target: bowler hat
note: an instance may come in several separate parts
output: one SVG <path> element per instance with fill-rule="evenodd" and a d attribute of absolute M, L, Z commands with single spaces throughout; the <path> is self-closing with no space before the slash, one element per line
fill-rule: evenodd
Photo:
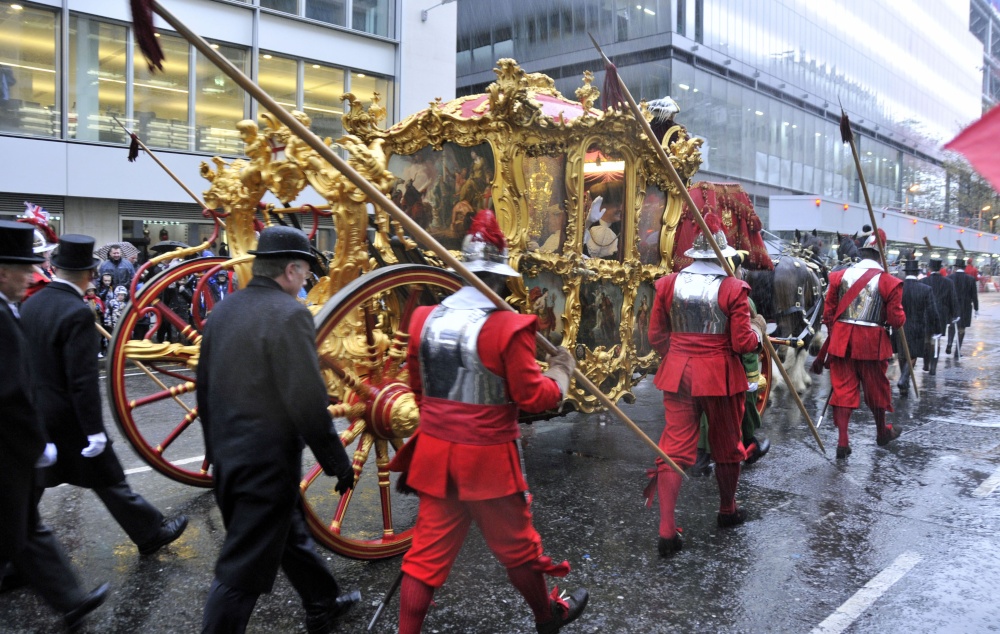
<path fill-rule="evenodd" d="M 313 253 L 306 234 L 300 230 L 291 227 L 281 226 L 275 226 L 264 229 L 260 234 L 256 250 L 249 250 L 248 253 L 265 258 L 281 257 L 306 260 L 314 268 L 317 264 L 317 259 Z"/>
<path fill-rule="evenodd" d="M 37 255 L 33 252 L 34 230 L 32 226 L 21 223 L 6 221 L 0 221 L 0 263 L 11 264 L 32 264 L 45 262 L 44 256 Z"/>
<path fill-rule="evenodd" d="M 54 268 L 72 271 L 81 271 L 95 268 L 101 263 L 100 259 L 93 255 L 95 243 L 94 237 L 76 234 L 68 234 L 60 237 L 58 246 L 51 259 L 51 263 Z"/>

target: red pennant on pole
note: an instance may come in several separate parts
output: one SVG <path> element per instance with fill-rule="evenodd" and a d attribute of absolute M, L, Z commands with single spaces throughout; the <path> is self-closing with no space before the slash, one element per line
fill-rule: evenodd
<path fill-rule="evenodd" d="M 975 170 L 985 179 L 989 182 L 996 191 L 1000 193 L 1000 107 L 994 107 L 979 120 L 967 127 L 943 148 L 963 154 Z"/>

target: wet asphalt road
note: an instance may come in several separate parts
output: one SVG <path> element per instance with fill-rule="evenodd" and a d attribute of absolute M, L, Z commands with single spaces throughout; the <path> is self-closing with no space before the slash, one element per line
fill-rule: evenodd
<path fill-rule="evenodd" d="M 666 561 L 656 554 L 657 511 L 643 507 L 641 493 L 653 459 L 648 449 L 617 421 L 603 415 L 573 416 L 523 427 L 528 477 L 535 496 L 534 515 L 548 555 L 570 561 L 574 569 L 559 585 L 566 588 L 588 587 L 591 607 L 566 632 L 1000 632 L 1000 503 L 1000 421 L 995 373 L 1000 357 L 1000 295 L 983 295 L 980 317 L 968 331 L 962 360 L 942 359 L 936 378 L 917 370 L 923 397 L 898 399 L 889 421 L 903 426 L 903 436 L 887 448 L 877 448 L 871 413 L 858 409 L 850 424 L 853 454 L 846 462 L 832 459 L 837 436 L 828 416 L 819 430 L 828 450 L 823 457 L 788 394 L 778 393 L 765 416 L 765 433 L 774 443 L 770 454 L 743 473 L 737 498 L 751 513 L 746 525 L 724 531 L 716 529 L 717 489 L 714 477 L 690 479 L 682 488 L 677 514 L 687 540 L 683 551 Z M 143 559 L 91 492 L 68 487 L 49 490 L 42 501 L 43 516 L 61 538 L 87 588 L 108 580 L 113 586 L 108 602 L 91 616 L 83 632 L 197 633 L 215 558 L 224 534 L 211 491 L 178 484 L 148 469 L 122 440 L 116 447 L 133 487 L 167 514 L 188 513 L 192 522 L 182 539 L 151 557 Z M 534 632 L 530 612 L 473 530 L 446 585 L 438 592 L 425 624 L 425 632 Z M 326 553 L 329 565 L 344 587 L 361 589 L 365 601 L 342 622 L 340 632 L 362 632 L 398 570 L 399 559 L 362 563 Z M 59 617 L 26 588 L 0 595 L 0 632 L 59 632 Z M 262 597 L 250 625 L 250 632 L 304 632 L 302 608 L 287 581 L 280 574 L 273 593 Z M 622 408 L 655 440 L 663 423 L 659 394 L 647 379 L 636 389 L 637 403 Z M 825 375 L 803 398 L 815 421 L 828 391 Z M 374 632 L 395 631 L 398 600 L 392 602 Z M 199 456 L 199 443 L 176 448 Z M 116 440 L 120 438 L 108 414 L 105 421 Z"/>

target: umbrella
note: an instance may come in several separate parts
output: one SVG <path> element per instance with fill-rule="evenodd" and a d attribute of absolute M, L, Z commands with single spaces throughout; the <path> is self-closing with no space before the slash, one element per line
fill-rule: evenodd
<path fill-rule="evenodd" d="M 179 241 L 169 240 L 161 241 L 150 247 L 150 250 L 160 254 L 175 250 L 189 247 L 189 245 Z"/>
<path fill-rule="evenodd" d="M 109 260 L 109 250 L 114 247 L 119 247 L 122 252 L 122 258 L 127 260 L 133 256 L 140 254 L 136 246 L 126 241 L 121 242 L 115 242 L 106 244 L 102 246 L 93 253 L 95 255 L 103 260 Z"/>

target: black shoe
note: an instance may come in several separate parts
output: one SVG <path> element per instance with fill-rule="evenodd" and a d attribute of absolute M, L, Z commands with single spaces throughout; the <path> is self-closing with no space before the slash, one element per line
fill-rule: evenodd
<path fill-rule="evenodd" d="M 745 461 L 745 464 L 749 465 L 754 463 L 769 452 L 771 444 L 769 440 L 765 438 L 760 439 L 754 438 L 746 449 L 747 449 L 747 457 Z"/>
<path fill-rule="evenodd" d="M 727 514 L 719 513 L 717 516 L 717 523 L 720 528 L 727 528 L 737 526 L 744 523 L 747 517 L 747 511 L 741 507 L 738 506 L 735 513 Z"/>
<path fill-rule="evenodd" d="M 674 537 L 669 539 L 661 537 L 658 538 L 658 542 L 657 549 L 660 556 L 665 557 L 669 556 L 683 549 L 683 539 L 681 533 L 676 531 Z"/>
<path fill-rule="evenodd" d="M 846 459 L 852 452 L 851 446 L 837 446 L 836 453 L 836 459 Z"/>
<path fill-rule="evenodd" d="M 951 345 L 947 345 L 946 350 L 946 354 L 951 354 L 952 352 L 952 347 Z"/>
<path fill-rule="evenodd" d="M 712 470 L 712 463 L 711 454 L 702 449 L 698 449 L 697 454 L 696 461 L 693 466 L 689 469 L 689 475 L 693 477 L 700 477 L 709 475 Z"/>
<path fill-rule="evenodd" d="M 181 515 L 172 520 L 164 520 L 156 537 L 145 544 L 139 546 L 139 551 L 140 555 L 146 556 L 150 555 L 179 538 L 186 528 L 188 524 L 188 519 L 186 515 Z"/>
<path fill-rule="evenodd" d="M 901 432 L 901 428 L 898 426 L 893 426 L 887 430 L 885 434 L 877 437 L 877 442 L 878 446 L 885 446 L 900 436 Z"/>
<path fill-rule="evenodd" d="M 569 607 L 564 607 L 555 601 L 551 601 L 552 618 L 548 621 L 536 624 L 537 631 L 541 634 L 555 634 L 564 626 L 577 619 L 585 609 L 589 600 L 589 592 L 584 588 L 579 588 L 565 600 Z"/>
<path fill-rule="evenodd" d="M 901 397 L 907 397 L 908 395 L 908 386 L 902 386 L 900 387 L 899 388 L 899 392 Z"/>
<path fill-rule="evenodd" d="M 8 562 L 0 566 L 0 593 L 4 593 L 10 591 L 23 587 L 28 583 L 26 578 L 20 573 L 12 563 Z"/>
<path fill-rule="evenodd" d="M 336 621 L 352 609 L 362 599 L 360 591 L 355 590 L 350 592 L 340 594 L 328 607 L 316 609 L 307 609 L 306 627 L 308 634 L 327 634 L 333 630 Z"/>
<path fill-rule="evenodd" d="M 70 631 L 74 631 L 79 628 L 86 616 L 105 602 L 109 588 L 109 584 L 104 583 L 86 595 L 79 605 L 63 615 L 63 619 L 65 624 Z"/>

